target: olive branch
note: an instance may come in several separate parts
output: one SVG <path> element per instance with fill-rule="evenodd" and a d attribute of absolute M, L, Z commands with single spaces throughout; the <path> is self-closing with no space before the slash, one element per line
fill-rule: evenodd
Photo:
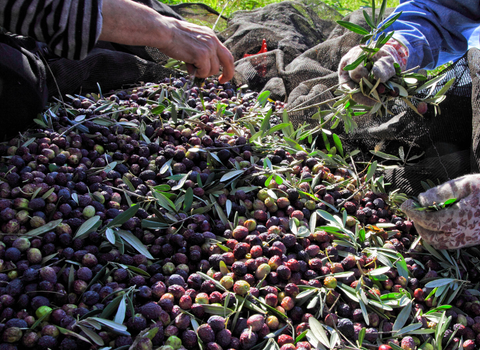
<path fill-rule="evenodd" d="M 363 36 L 359 43 L 363 52 L 355 61 L 343 68 L 347 71 L 352 70 L 363 64 L 370 72 L 368 76 L 361 79 L 358 87 L 352 89 L 345 85 L 339 86 L 335 92 L 336 98 L 320 103 L 322 104 L 334 102 L 329 109 L 320 110 L 311 118 L 320 120 L 322 124 L 333 121 L 331 128 L 336 128 L 342 120 L 347 133 L 356 128 L 355 117 L 367 114 L 382 116 L 393 115 L 390 109 L 399 99 L 421 117 L 427 110 L 429 105 L 433 106 L 436 115 L 441 113 L 439 105 L 446 97 L 446 93 L 454 82 L 455 78 L 450 79 L 439 91 L 434 94 L 437 84 L 444 80 L 445 74 L 429 77 L 416 71 L 419 66 L 402 72 L 400 67 L 397 63 L 393 64 L 397 73 L 388 82 L 382 83 L 373 76 L 371 69 L 374 63 L 373 56 L 393 37 L 394 31 L 384 32 L 401 16 L 401 12 L 383 23 L 387 0 L 383 0 L 377 16 L 376 14 L 375 1 L 372 0 L 372 13 L 371 17 L 364 9 L 363 14 L 366 22 L 370 28 L 369 30 L 348 21 L 337 21 L 338 24 L 353 32 Z M 352 97 L 355 93 L 360 93 L 372 100 L 373 106 L 368 106 L 357 103 Z"/>

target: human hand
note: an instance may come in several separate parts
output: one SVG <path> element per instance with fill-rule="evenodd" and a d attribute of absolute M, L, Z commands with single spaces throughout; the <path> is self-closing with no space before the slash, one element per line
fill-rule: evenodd
<path fill-rule="evenodd" d="M 401 208 L 412 220 L 417 231 L 426 242 L 438 249 L 456 249 L 480 244 L 480 174 L 468 175 L 451 180 L 429 190 L 419 195 L 418 199 L 421 206 L 426 207 L 442 203 L 455 197 L 458 201 L 452 205 L 436 211 L 419 210 L 415 205 L 414 200 L 408 200 L 403 203 Z"/>
<path fill-rule="evenodd" d="M 171 57 L 185 62 L 190 73 L 195 72 L 195 76 L 201 78 L 205 78 L 212 75 L 218 74 L 221 66 L 223 69 L 219 81 L 223 83 L 231 79 L 234 73 L 234 60 L 232 55 L 228 49 L 223 45 L 215 35 L 214 31 L 207 27 L 198 25 L 184 21 L 179 21 L 172 18 L 166 18 L 166 24 L 170 26 L 172 35 L 170 41 L 166 43 L 163 47 L 158 47 L 162 52 Z"/>
<path fill-rule="evenodd" d="M 373 62 L 371 72 L 376 80 L 380 79 L 380 82 L 385 83 L 396 74 L 394 63 L 398 63 L 402 71 L 406 69 L 408 57 L 408 49 L 404 46 L 394 39 L 390 39 L 372 58 Z M 371 73 L 362 63 L 352 70 L 348 71 L 344 70 L 346 66 L 352 63 L 360 57 L 364 52 L 360 46 L 355 46 L 344 55 L 341 60 L 338 68 L 339 84 L 345 85 L 351 89 L 355 89 L 362 78 L 366 77 Z M 364 105 L 371 106 L 375 104 L 375 100 L 359 92 L 352 96 L 356 102 Z"/>
<path fill-rule="evenodd" d="M 229 51 L 219 40 L 210 28 L 193 24 L 186 21 L 181 21 L 171 17 L 163 16 L 147 6 L 128 0 L 102 0 L 102 16 L 103 20 L 100 40 L 108 41 L 128 45 L 154 47 L 172 58 L 185 62 L 190 73 L 195 72 L 196 77 L 203 78 L 218 74 L 221 66 L 223 70 L 219 79 L 222 84 L 234 77 L 234 60 L 232 55 Z"/>

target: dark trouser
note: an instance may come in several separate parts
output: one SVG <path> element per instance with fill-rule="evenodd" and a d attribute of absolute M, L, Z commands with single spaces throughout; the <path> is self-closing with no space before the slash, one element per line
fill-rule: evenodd
<path fill-rule="evenodd" d="M 4 34 L 0 34 L 0 137 L 0 141 L 15 134 L 20 130 L 25 130 L 27 126 L 31 125 L 32 121 L 36 114 L 40 113 L 45 106 L 47 101 L 48 93 L 46 83 L 46 68 L 41 58 L 34 53 L 38 50 L 35 41 L 32 39 Z"/>

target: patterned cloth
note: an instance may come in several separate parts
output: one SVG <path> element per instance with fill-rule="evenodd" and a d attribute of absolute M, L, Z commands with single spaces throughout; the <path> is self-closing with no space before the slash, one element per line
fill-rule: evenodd
<path fill-rule="evenodd" d="M 402 71 L 406 69 L 409 55 L 408 49 L 404 44 L 399 41 L 395 39 L 391 38 L 383 47 L 383 49 L 388 50 L 391 55 L 394 56 L 395 61 L 399 64 Z M 389 49 L 392 48 L 393 50 Z"/>
<path fill-rule="evenodd" d="M 444 183 L 436 187 L 432 188 L 418 196 L 419 202 L 422 207 L 427 207 L 440 204 L 452 199 L 457 199 L 456 203 L 448 207 L 437 210 L 419 210 L 415 205 L 414 201 L 410 199 L 402 204 L 401 208 L 413 221 L 418 232 L 426 242 L 438 249 L 454 249 L 478 245 L 480 242 L 480 174 L 473 174 L 457 178 Z"/>
<path fill-rule="evenodd" d="M 102 0 L 0 0 L 0 26 L 10 32 L 31 37 L 38 41 L 46 43 L 50 50 L 58 56 L 77 60 L 85 58 L 97 42 L 102 26 L 102 17 L 101 12 Z"/>

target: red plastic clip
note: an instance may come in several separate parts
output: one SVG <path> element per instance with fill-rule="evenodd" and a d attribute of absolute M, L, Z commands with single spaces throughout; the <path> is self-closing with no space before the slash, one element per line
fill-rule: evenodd
<path fill-rule="evenodd" d="M 260 51 L 258 53 L 254 54 L 245 54 L 243 58 L 248 57 L 268 52 L 267 48 L 267 44 L 265 39 L 262 40 L 262 45 Z"/>

